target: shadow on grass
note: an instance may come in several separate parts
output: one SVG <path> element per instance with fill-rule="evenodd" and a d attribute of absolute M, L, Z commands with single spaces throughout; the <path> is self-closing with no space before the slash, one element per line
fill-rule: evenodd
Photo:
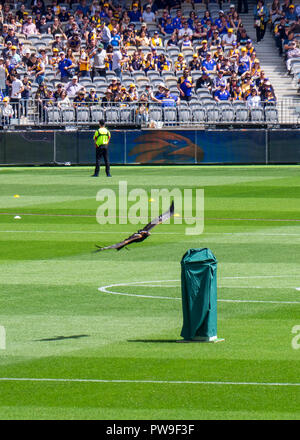
<path fill-rule="evenodd" d="M 81 334 L 83 335 L 79 335 L 61 336 L 55 336 L 51 338 L 47 338 L 35 340 L 37 342 L 53 341 L 57 341 L 69 339 L 78 339 L 86 337 L 89 337 L 89 335 Z"/>

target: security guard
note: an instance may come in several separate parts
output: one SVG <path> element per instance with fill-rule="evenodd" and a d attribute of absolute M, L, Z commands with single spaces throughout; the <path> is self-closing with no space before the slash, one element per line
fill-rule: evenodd
<path fill-rule="evenodd" d="M 110 167 L 108 151 L 108 146 L 111 136 L 110 132 L 105 126 L 104 120 L 99 120 L 99 127 L 96 131 L 93 138 L 96 149 L 96 162 L 95 171 L 92 177 L 98 177 L 100 169 L 100 160 L 102 156 L 104 160 L 106 169 L 106 173 L 107 177 L 112 177 L 110 173 Z"/>

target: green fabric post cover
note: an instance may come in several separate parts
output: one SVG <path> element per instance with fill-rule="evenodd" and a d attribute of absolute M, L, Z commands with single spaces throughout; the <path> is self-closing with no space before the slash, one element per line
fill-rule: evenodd
<path fill-rule="evenodd" d="M 182 297 L 183 319 L 183 325 L 181 335 L 185 340 L 190 340 L 196 337 L 210 338 L 217 336 L 217 259 L 209 248 L 203 248 L 201 249 L 189 249 L 182 258 L 181 263 L 181 281 Z"/>

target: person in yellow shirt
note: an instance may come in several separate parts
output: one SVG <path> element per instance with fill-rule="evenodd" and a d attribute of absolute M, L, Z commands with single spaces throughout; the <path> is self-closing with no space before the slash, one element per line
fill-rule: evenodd
<path fill-rule="evenodd" d="M 99 128 L 95 132 L 93 139 L 96 150 L 96 162 L 94 174 L 93 173 L 92 177 L 98 177 L 100 170 L 100 161 L 103 156 L 106 172 L 106 177 L 112 177 L 110 173 L 110 166 L 108 150 L 108 145 L 110 141 L 111 137 L 111 133 L 105 126 L 105 121 L 100 119 L 99 124 Z"/>
<path fill-rule="evenodd" d="M 180 71 L 185 69 L 186 67 L 186 61 L 185 61 L 183 53 L 179 53 L 177 59 L 174 64 L 174 70 L 176 71 Z"/>
<path fill-rule="evenodd" d="M 89 57 L 85 50 L 86 49 L 81 48 L 80 50 L 80 54 L 78 62 L 79 71 L 80 75 L 81 78 L 90 76 L 91 65 Z"/>

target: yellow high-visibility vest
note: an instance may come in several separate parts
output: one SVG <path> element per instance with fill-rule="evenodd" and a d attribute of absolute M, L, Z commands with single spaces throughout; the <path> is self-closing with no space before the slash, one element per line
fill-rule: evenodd
<path fill-rule="evenodd" d="M 102 145 L 107 145 L 109 142 L 110 137 L 110 133 L 108 129 L 104 127 L 102 127 L 97 130 L 96 131 L 94 135 L 94 140 L 97 146 L 98 147 Z"/>

